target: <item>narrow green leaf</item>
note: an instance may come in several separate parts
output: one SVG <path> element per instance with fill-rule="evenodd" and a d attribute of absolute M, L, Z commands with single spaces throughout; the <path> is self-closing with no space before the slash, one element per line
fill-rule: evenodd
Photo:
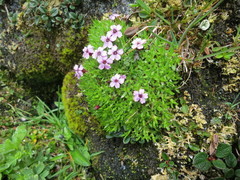
<path fill-rule="evenodd" d="M 49 174 L 50 173 L 49 170 L 44 170 L 40 175 L 41 179 L 45 179 Z"/>
<path fill-rule="evenodd" d="M 149 17 L 149 14 L 145 11 L 141 11 L 139 14 L 140 17 L 144 19 Z"/>
<path fill-rule="evenodd" d="M 171 25 L 170 21 L 167 20 L 157 12 L 155 10 L 155 14 L 163 21 L 168 25 Z"/>
<path fill-rule="evenodd" d="M 216 156 L 219 158 L 224 158 L 229 155 L 232 151 L 232 147 L 230 145 L 222 143 L 220 143 L 217 148 L 216 152 Z"/>
<path fill-rule="evenodd" d="M 217 52 L 227 47 L 216 47 L 212 48 L 213 53 L 214 52 Z"/>
<path fill-rule="evenodd" d="M 224 59 L 229 60 L 234 54 L 235 56 L 235 52 L 228 52 L 230 53 L 223 54 Z"/>
<path fill-rule="evenodd" d="M 189 143 L 189 148 L 194 151 L 199 151 L 200 149 L 201 148 L 197 145 L 192 143 L 190 145 Z"/>
<path fill-rule="evenodd" d="M 41 13 L 44 14 L 48 11 L 47 10 L 45 7 L 41 6 L 38 8 Z"/>
<path fill-rule="evenodd" d="M 128 136 L 123 138 L 123 142 L 124 144 L 128 144 L 129 143 L 131 138 L 129 137 L 131 136 Z"/>
<path fill-rule="evenodd" d="M 223 57 L 223 54 L 219 54 L 215 56 L 215 57 L 219 59 Z"/>
<path fill-rule="evenodd" d="M 152 33 L 152 34 L 161 40 L 166 42 L 167 43 L 172 44 L 172 42 L 164 38 L 153 32 Z"/>
<path fill-rule="evenodd" d="M 137 4 L 129 4 L 130 7 L 139 7 L 139 5 Z"/>
<path fill-rule="evenodd" d="M 58 16 L 54 18 L 58 21 L 62 21 L 62 18 Z"/>
<path fill-rule="evenodd" d="M 93 153 L 89 156 L 92 158 L 93 157 L 101 154 L 105 152 L 104 151 L 101 151 Z"/>
<path fill-rule="evenodd" d="M 63 179 L 66 180 L 73 180 L 75 176 L 76 177 L 78 174 L 78 172 L 71 172 L 68 176 Z"/>
<path fill-rule="evenodd" d="M 66 157 L 66 154 L 60 154 L 58 155 L 51 158 L 50 157 L 50 161 L 56 161 L 65 157 Z"/>
<path fill-rule="evenodd" d="M 69 16 L 71 19 L 76 19 L 77 17 L 76 13 L 72 12 L 71 13 L 70 11 Z"/>
<path fill-rule="evenodd" d="M 169 159 L 168 155 L 164 152 L 162 152 L 162 156 L 163 160 L 168 161 Z"/>
<path fill-rule="evenodd" d="M 42 20 L 46 21 L 50 18 L 46 15 L 43 15 L 41 16 Z"/>
<path fill-rule="evenodd" d="M 58 8 L 52 8 L 50 12 L 52 17 L 56 17 L 54 16 L 58 15 Z"/>
<path fill-rule="evenodd" d="M 54 177 L 58 177 L 57 176 L 64 172 L 72 166 L 70 165 L 66 166 L 65 166 L 61 168 L 62 169 L 58 171 L 54 174 L 50 176 L 47 177 L 50 179 Z"/>
<path fill-rule="evenodd" d="M 141 5 L 141 9 L 142 7 L 149 15 L 151 12 L 151 8 L 146 4 L 144 4 L 146 3 L 141 0 L 136 0 L 137 3 L 140 7 Z"/>
<path fill-rule="evenodd" d="M 76 7 L 72 5 L 68 6 L 71 8 L 69 9 L 75 10 Z"/>
<path fill-rule="evenodd" d="M 37 26 L 38 25 L 41 19 L 41 17 L 40 16 L 36 16 L 34 22 Z"/>

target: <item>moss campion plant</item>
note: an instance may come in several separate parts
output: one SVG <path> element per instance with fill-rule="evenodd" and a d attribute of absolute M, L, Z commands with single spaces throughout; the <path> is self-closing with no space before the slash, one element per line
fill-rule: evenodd
<path fill-rule="evenodd" d="M 88 102 L 90 111 L 97 117 L 105 131 L 111 136 L 119 136 L 124 137 L 124 142 L 142 142 L 159 139 L 164 129 L 169 129 L 171 125 L 171 121 L 172 115 L 170 110 L 177 103 L 174 99 L 174 95 L 178 88 L 177 83 L 180 77 L 176 71 L 176 67 L 180 59 L 178 57 L 173 48 L 165 49 L 165 43 L 153 38 L 149 38 L 149 35 L 145 30 L 132 38 L 128 38 L 122 33 L 126 30 L 127 26 L 124 22 L 117 20 L 115 22 L 108 20 L 94 21 L 92 26 L 89 31 L 89 45 L 83 49 L 85 60 L 81 67 L 80 74 L 75 70 L 77 79 L 79 77 L 79 86 L 81 90 L 86 97 Z M 84 74 L 82 71 L 84 68 Z"/>

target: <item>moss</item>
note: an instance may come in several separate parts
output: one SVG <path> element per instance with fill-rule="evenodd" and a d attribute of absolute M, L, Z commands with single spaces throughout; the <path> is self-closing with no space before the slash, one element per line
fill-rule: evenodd
<path fill-rule="evenodd" d="M 84 96 L 80 91 L 77 85 L 78 79 L 74 76 L 74 72 L 69 72 L 65 77 L 63 82 L 62 91 L 62 99 L 65 111 L 65 113 L 69 126 L 73 131 L 81 136 L 84 136 L 87 131 L 91 129 L 97 132 L 101 133 L 101 131 L 96 120 L 88 111 L 87 103 L 86 102 Z"/>
<path fill-rule="evenodd" d="M 77 80 L 74 76 L 74 74 L 75 73 L 71 72 L 67 74 L 64 79 L 62 89 L 62 99 L 65 110 L 65 114 L 68 121 L 69 127 L 75 132 L 83 136 L 87 130 L 88 128 L 86 124 L 87 116 L 88 114 L 85 107 L 82 106 L 84 102 L 83 101 L 81 98 L 77 98 L 76 94 L 77 94 L 78 89 L 76 83 L 77 85 Z"/>
<path fill-rule="evenodd" d="M 78 63 L 82 56 L 82 50 L 87 42 L 87 27 L 80 30 L 68 30 L 56 32 L 47 32 L 36 29 L 32 30 L 31 34 L 28 35 L 28 37 L 24 38 L 22 44 L 19 48 L 14 55 L 15 56 L 14 60 L 16 65 L 16 75 L 19 80 L 23 80 L 28 88 L 33 90 L 33 94 L 37 94 L 41 98 L 46 101 L 52 99 L 52 93 L 55 93 L 58 85 L 61 84 L 65 74 L 71 69 L 73 68 L 74 64 Z"/>

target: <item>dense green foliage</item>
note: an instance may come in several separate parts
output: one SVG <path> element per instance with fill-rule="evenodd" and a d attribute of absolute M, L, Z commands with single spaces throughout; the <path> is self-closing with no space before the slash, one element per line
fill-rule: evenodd
<path fill-rule="evenodd" d="M 91 58 L 85 61 L 83 65 L 87 72 L 80 80 L 80 87 L 87 98 L 90 109 L 97 117 L 104 128 L 110 135 L 114 136 L 116 135 L 124 137 L 124 142 L 135 141 L 144 141 L 155 140 L 160 137 L 161 131 L 170 127 L 172 115 L 170 109 L 177 103 L 174 99 L 174 93 L 177 92 L 177 83 L 180 78 L 176 71 L 176 67 L 179 60 L 178 55 L 174 51 L 173 47 L 166 49 L 165 44 L 159 40 L 155 39 L 149 39 L 149 34 L 146 32 L 141 32 L 138 37 L 147 40 L 144 50 L 134 50 L 130 48 L 132 39 L 127 39 L 126 37 L 122 37 L 115 42 L 120 50 L 123 47 L 124 53 L 119 61 L 113 63 L 111 69 L 107 70 L 102 70 L 98 69 L 98 62 Z M 89 33 L 89 42 L 96 49 L 104 44 L 99 38 L 106 34 L 113 22 L 109 21 L 94 21 Z M 133 101 L 133 90 L 145 89 L 149 97 L 145 105 Z M 116 74 L 126 75 L 126 80 L 118 90 L 109 86 L 109 80 Z M 128 27 L 123 22 L 117 22 L 123 26 L 122 32 Z M 95 106 L 100 106 L 99 110 L 94 109 Z"/>
<path fill-rule="evenodd" d="M 240 169 L 236 169 L 238 168 L 237 166 L 238 162 L 236 157 L 232 152 L 232 146 L 228 145 L 230 144 L 221 143 L 217 146 L 216 151 L 216 153 L 210 156 L 205 152 L 201 152 L 196 155 L 193 160 L 193 165 L 197 168 L 202 171 L 207 171 L 212 167 L 222 171 L 223 175 L 224 178 L 220 178 L 218 179 L 232 178 L 239 179 L 240 177 Z"/>
<path fill-rule="evenodd" d="M 27 19 L 26 23 L 30 24 L 34 24 L 35 26 L 45 28 L 49 31 L 50 31 L 54 28 L 58 28 L 64 25 L 67 26 L 71 26 L 71 28 L 77 29 L 81 28 L 84 22 L 82 14 L 76 11 L 76 9 L 80 7 L 81 0 L 65 0 L 62 2 L 56 2 L 37 0 L 32 0 L 28 2 L 27 1 L 26 9 L 22 12 L 24 13 L 23 17 Z"/>
<path fill-rule="evenodd" d="M 84 145 L 82 140 L 69 129 L 65 117 L 61 101 L 55 102 L 56 108 L 51 110 L 44 102 L 39 99 L 37 104 L 34 108 L 37 113 L 36 115 L 32 115 L 31 113 L 12 107 L 20 118 L 24 120 L 22 123 L 23 125 L 17 127 L 11 138 L 6 139 L 0 146 L 0 178 L 33 180 L 34 179 L 50 179 L 56 177 L 62 179 L 69 180 L 77 176 L 83 176 L 82 171 L 83 171 L 82 166 L 89 166 L 91 165 L 90 161 L 91 157 L 98 154 L 90 154 L 86 145 Z"/>

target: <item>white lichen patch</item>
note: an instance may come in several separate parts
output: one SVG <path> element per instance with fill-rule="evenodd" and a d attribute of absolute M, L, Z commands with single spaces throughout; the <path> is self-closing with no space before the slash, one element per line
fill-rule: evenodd
<path fill-rule="evenodd" d="M 223 75 L 225 75 L 230 76 L 228 84 L 223 85 L 223 89 L 226 91 L 233 92 L 233 91 L 238 92 L 240 91 L 240 63 L 239 56 L 240 58 L 240 53 L 239 53 L 235 55 L 237 56 L 233 56 L 230 60 L 226 62 L 224 67 L 223 70 Z"/>

